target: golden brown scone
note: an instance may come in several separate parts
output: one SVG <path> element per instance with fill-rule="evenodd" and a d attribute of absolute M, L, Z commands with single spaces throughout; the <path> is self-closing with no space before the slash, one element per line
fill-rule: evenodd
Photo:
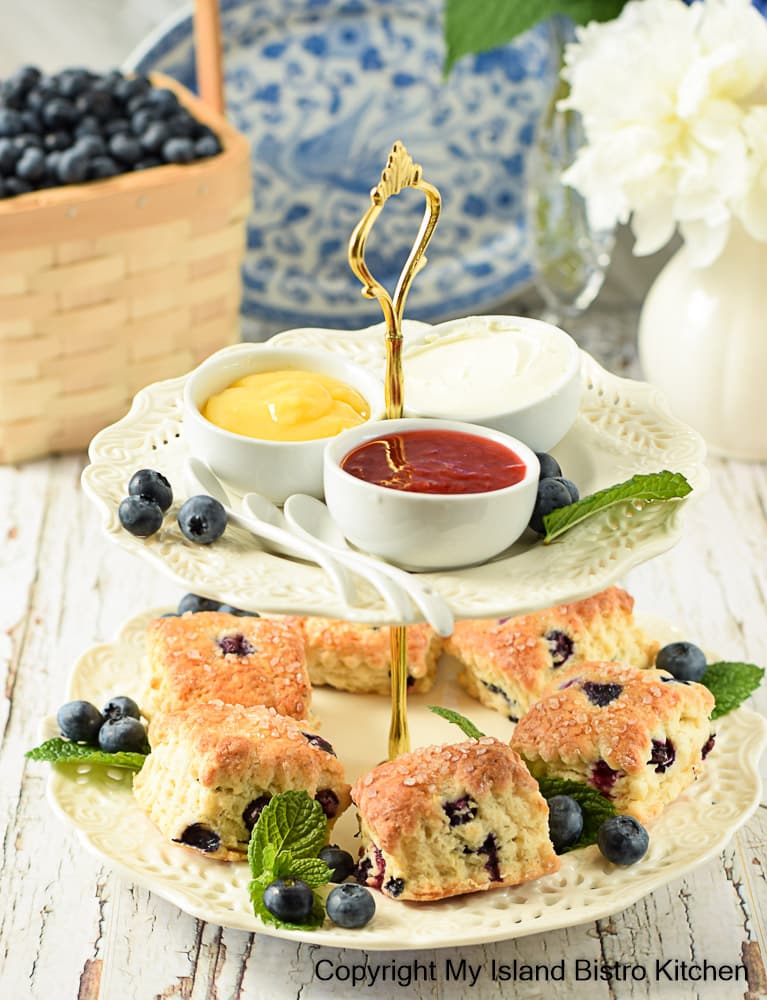
<path fill-rule="evenodd" d="M 550 683 L 554 683 L 563 667 L 589 660 L 617 660 L 638 667 L 652 666 L 659 645 L 646 636 L 633 620 L 633 597 L 618 587 L 611 588 L 583 600 L 518 617 L 458 622 L 452 636 L 446 641 L 445 650 L 459 660 L 462 668 L 457 680 L 470 695 L 516 722 L 539 697 Z"/>
<path fill-rule="evenodd" d="M 510 743 L 527 763 L 533 775 L 559 777 L 590 784 L 613 801 L 618 813 L 628 813 L 643 822 L 651 821 L 698 776 L 702 760 L 713 745 L 709 717 L 715 703 L 711 692 L 700 684 L 676 681 L 669 673 L 653 669 L 640 669 L 616 663 L 590 662 L 568 668 L 540 701 L 521 718 Z"/>
<path fill-rule="evenodd" d="M 342 766 L 329 743 L 318 736 L 302 730 L 301 723 L 277 713 L 273 708 L 246 707 L 215 702 L 194 704 L 177 711 L 159 714 L 150 722 L 149 737 L 152 751 L 132 784 L 137 801 L 168 839 L 202 851 L 209 857 L 224 860 L 242 860 L 247 851 L 250 834 L 263 807 L 272 795 L 291 789 L 303 789 L 321 803 L 331 826 L 351 802 Z"/>
<path fill-rule="evenodd" d="M 308 617 L 298 619 L 304 636 L 308 671 L 313 685 L 329 685 L 337 689 L 365 693 L 389 694 L 391 663 L 389 629 L 322 618 Z M 432 686 L 443 641 L 428 625 L 419 624 L 407 627 L 408 689 L 415 692 L 427 692 Z"/>
<path fill-rule="evenodd" d="M 358 810 L 362 844 L 357 880 L 381 890 L 388 896 L 405 900 L 431 900 L 528 881 L 557 870 L 559 865 L 548 835 L 548 807 L 521 759 L 505 744 L 491 737 L 418 749 L 379 766 L 356 782 L 351 793 Z"/>
<path fill-rule="evenodd" d="M 246 706 L 261 705 L 274 708 L 281 714 L 304 720 L 310 715 L 311 686 L 306 668 L 303 637 L 290 620 L 238 616 L 217 612 L 201 612 L 153 620 L 147 628 L 147 644 L 150 672 L 150 681 L 145 706 L 148 718 L 157 711 L 172 711 L 192 704 L 214 700 Z"/>

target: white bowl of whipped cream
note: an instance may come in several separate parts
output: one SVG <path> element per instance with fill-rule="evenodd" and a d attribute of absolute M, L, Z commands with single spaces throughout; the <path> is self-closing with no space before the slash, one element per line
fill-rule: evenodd
<path fill-rule="evenodd" d="M 468 422 L 496 429 L 518 439 L 537 452 L 549 451 L 564 437 L 576 418 L 581 397 L 580 352 L 575 342 L 565 331 L 548 323 L 524 317 L 504 316 L 473 316 L 425 329 L 407 340 L 403 356 L 406 415 L 432 417 Z"/>

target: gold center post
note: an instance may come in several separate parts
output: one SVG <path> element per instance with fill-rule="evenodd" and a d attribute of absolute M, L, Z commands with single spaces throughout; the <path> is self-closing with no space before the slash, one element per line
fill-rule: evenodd
<path fill-rule="evenodd" d="M 425 251 L 438 221 L 441 207 L 441 195 L 435 187 L 423 180 L 421 166 L 414 163 L 403 144 L 399 141 L 394 143 L 379 182 L 370 192 L 371 204 L 351 235 L 349 246 L 349 265 L 363 285 L 362 293 L 365 297 L 378 299 L 386 321 L 386 365 L 385 388 L 386 419 L 396 419 L 402 417 L 404 406 L 404 382 L 402 366 L 402 323 L 405 301 L 414 277 L 427 263 Z M 364 257 L 367 238 L 387 199 L 399 193 L 408 186 L 423 191 L 426 197 L 426 205 L 418 234 L 399 277 L 393 296 L 375 279 L 367 267 Z M 393 626 L 390 630 L 392 711 L 389 735 L 388 755 L 392 759 L 410 750 L 410 743 L 407 716 L 407 639 L 405 626 Z"/>

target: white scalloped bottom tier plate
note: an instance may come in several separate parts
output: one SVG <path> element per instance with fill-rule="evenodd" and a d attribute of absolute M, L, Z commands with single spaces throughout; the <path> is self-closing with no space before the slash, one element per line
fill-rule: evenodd
<path fill-rule="evenodd" d="M 247 891 L 248 865 L 210 860 L 189 849 L 166 842 L 133 800 L 130 772 L 83 765 L 55 765 L 47 790 L 55 811 L 74 826 L 86 848 L 130 880 L 144 886 L 197 918 L 232 928 L 328 946 L 363 949 L 414 949 L 476 944 L 547 931 L 599 919 L 619 911 L 719 852 L 757 807 L 762 792 L 757 762 L 767 740 L 767 723 L 761 716 L 742 708 L 716 723 L 717 740 L 700 779 L 663 813 L 650 830 L 650 852 L 634 867 L 611 866 L 594 846 L 563 856 L 560 872 L 527 884 L 430 903 L 395 902 L 376 893 L 377 913 L 368 927 L 352 932 L 329 924 L 314 932 L 289 931 L 263 926 L 253 915 Z M 316 689 L 312 708 L 322 722 L 322 733 L 333 744 L 351 782 L 384 758 L 390 701 L 385 697 Z M 144 631 L 154 611 L 128 621 L 116 643 L 93 647 L 75 664 L 67 695 L 100 703 L 118 693 L 140 698 L 143 685 Z M 454 683 L 454 665 L 445 657 L 431 693 L 409 697 L 412 746 L 462 740 L 457 728 L 428 712 L 429 703 L 451 707 L 469 716 L 482 730 L 508 741 L 514 726 L 508 720 L 473 701 Z M 354 808 L 348 809 L 336 827 L 332 838 L 356 856 Z M 663 643 L 680 637 L 680 632 L 649 616 L 640 622 Z M 58 735 L 54 718 L 45 722 L 45 736 Z"/>
<path fill-rule="evenodd" d="M 184 464 L 187 456 L 182 409 L 183 377 L 151 385 L 138 393 L 128 415 L 96 436 L 90 446 L 91 464 L 83 471 L 83 486 L 99 508 L 107 537 L 145 558 L 184 589 L 239 607 L 270 612 L 328 616 L 373 624 L 398 624 L 380 597 L 366 584 L 360 584 L 359 602 L 352 608 L 341 603 L 328 577 L 319 567 L 267 553 L 248 531 L 231 526 L 216 543 L 204 547 L 186 541 L 177 526 L 178 499 L 184 500 Z M 502 555 L 481 566 L 419 575 L 445 598 L 457 618 L 490 617 L 521 613 L 582 598 L 609 586 L 631 568 L 673 546 L 681 534 L 685 500 L 639 506 L 629 503 L 613 506 L 546 547 L 529 532 Z M 566 475 L 578 484 L 582 496 L 635 475 L 667 469 L 684 474 L 697 492 L 706 488 L 705 447 L 699 435 L 671 416 L 663 398 L 648 384 L 615 377 L 582 353 L 583 396 L 576 423 L 554 451 Z M 142 467 L 156 468 L 167 476 L 178 495 L 159 532 L 147 539 L 137 538 L 120 527 L 117 511 L 133 472 Z M 268 344 L 326 350 L 343 355 L 383 377 L 385 349 L 383 324 L 357 331 L 310 329 L 289 331 L 272 339 Z M 422 334 L 426 324 L 405 323 L 405 340 Z"/>

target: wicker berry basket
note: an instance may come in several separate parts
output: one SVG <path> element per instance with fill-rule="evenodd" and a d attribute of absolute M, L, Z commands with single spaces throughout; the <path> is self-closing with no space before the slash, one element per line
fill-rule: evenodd
<path fill-rule="evenodd" d="M 137 390 L 147 383 L 179 375 L 216 350 L 239 338 L 240 268 L 245 249 L 247 216 L 250 209 L 249 143 L 226 120 L 174 81 L 157 75 L 152 83 L 174 90 L 189 112 L 216 131 L 224 148 L 221 154 L 185 166 L 165 165 L 106 180 L 30 193 L 0 202 L 0 462 L 12 462 L 58 451 L 84 448 L 98 429 L 124 414 Z"/>

